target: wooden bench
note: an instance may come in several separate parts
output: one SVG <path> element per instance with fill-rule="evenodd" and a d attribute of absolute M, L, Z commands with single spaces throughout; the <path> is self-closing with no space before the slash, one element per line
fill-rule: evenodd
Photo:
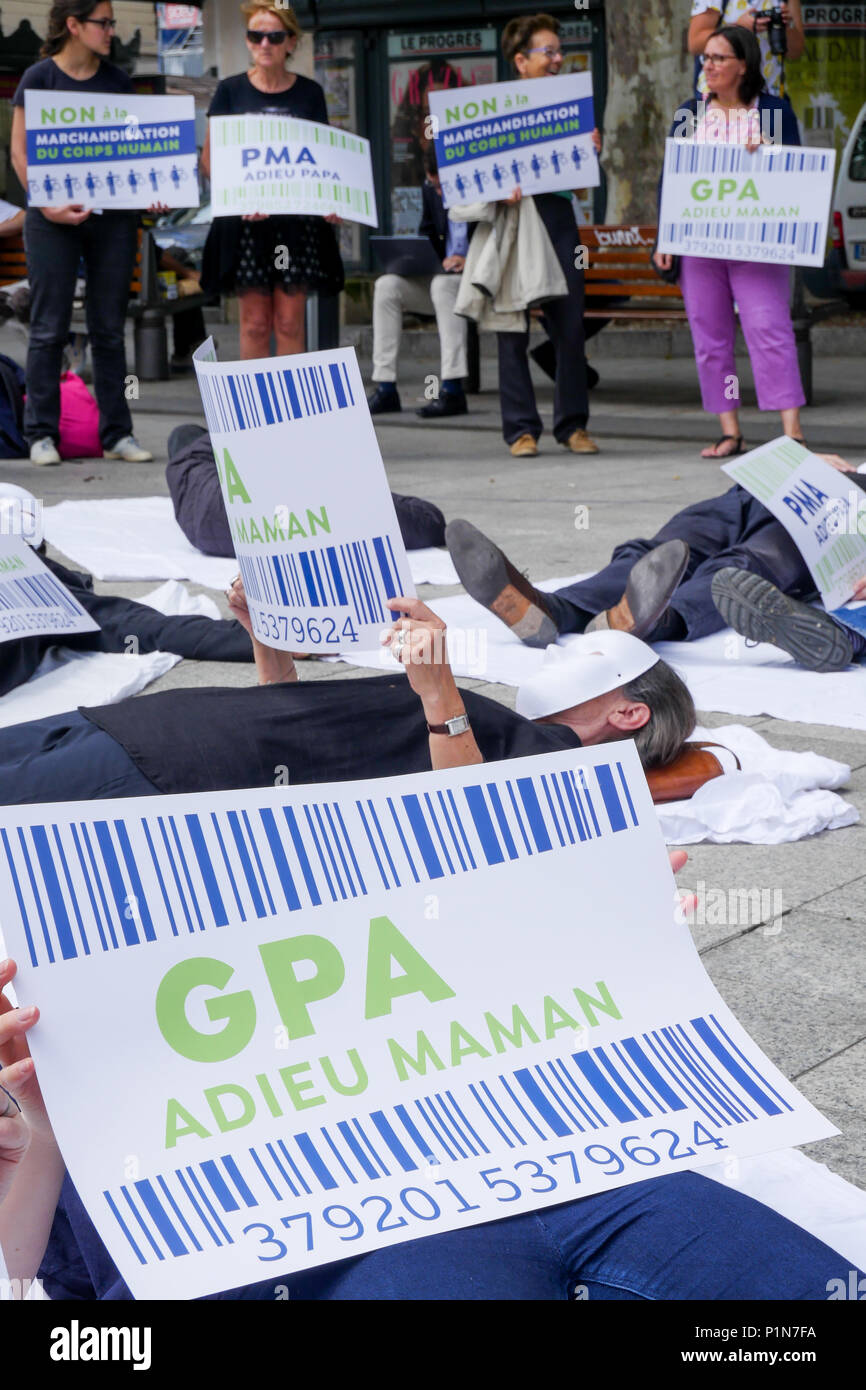
<path fill-rule="evenodd" d="M 167 347 L 167 320 L 170 315 L 188 309 L 202 306 L 209 301 L 205 295 L 199 294 L 168 300 L 161 296 L 158 275 L 157 248 L 149 231 L 139 228 L 136 256 L 130 283 L 128 314 L 134 321 L 135 372 L 140 380 L 166 380 L 170 376 Z M 0 239 L 0 288 L 28 277 L 23 236 L 17 235 Z M 74 315 L 71 327 L 83 328 L 85 324 Z"/>
<path fill-rule="evenodd" d="M 650 260 L 657 230 L 655 226 L 589 225 L 580 227 L 580 240 L 587 250 L 589 263 L 585 271 L 585 317 L 644 322 L 663 321 L 687 322 L 687 317 L 679 285 L 666 283 L 657 274 Z M 812 403 L 812 348 L 810 336 L 811 317 L 805 305 L 802 272 L 798 269 L 793 277 L 791 308 L 799 365 L 807 404 Z M 623 303 L 599 305 L 600 298 L 621 297 Z"/>

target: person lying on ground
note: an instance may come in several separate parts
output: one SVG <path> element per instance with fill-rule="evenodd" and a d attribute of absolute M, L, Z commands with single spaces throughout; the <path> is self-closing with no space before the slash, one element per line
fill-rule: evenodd
<path fill-rule="evenodd" d="M 234 546 L 209 434 L 200 425 L 186 424 L 174 428 L 168 439 L 169 462 L 166 469 L 166 479 L 178 524 L 189 542 L 205 554 L 227 557 L 234 557 Z M 439 508 L 427 500 L 392 492 L 399 527 L 407 550 L 445 545 L 445 518 Z"/>
<path fill-rule="evenodd" d="M 467 520 L 455 519 L 446 527 L 446 543 L 466 592 L 501 619 L 527 646 L 546 647 L 561 635 L 611 629 L 629 633 L 648 642 L 692 641 L 723 629 L 735 605 L 720 613 L 713 594 L 721 594 L 724 584 L 713 580 L 721 571 L 743 571 L 733 587 L 745 612 L 744 595 L 755 575 L 794 599 L 807 600 L 815 596 L 814 582 L 804 558 L 783 526 L 747 491 L 735 483 L 725 494 L 692 505 L 676 513 L 651 540 L 635 539 L 615 548 L 610 563 L 591 577 L 546 594 L 524 576 L 497 545 Z M 846 628 L 830 635 L 823 630 L 827 616 L 814 609 L 814 641 L 803 625 L 802 605 L 796 609 L 798 629 L 783 617 L 789 649 L 802 666 L 818 671 L 839 669 L 866 653 L 866 639 Z M 862 486 L 866 479 L 837 456 L 821 456 Z"/>
<path fill-rule="evenodd" d="M 25 683 L 36 671 L 49 649 L 59 646 L 78 652 L 127 653 L 136 655 L 159 651 L 171 653 L 187 659 L 229 662 L 250 662 L 252 658 L 251 644 L 243 627 L 234 620 L 216 620 L 200 615 L 165 615 L 145 604 L 113 595 L 102 595 L 94 593 L 92 576 L 69 568 L 46 556 L 42 547 L 38 553 L 45 564 L 100 626 L 98 631 L 63 635 L 60 643 L 57 634 L 23 636 L 0 643 L 0 696 Z"/>
<path fill-rule="evenodd" d="M 533 717 L 529 719 L 482 695 L 457 689 L 447 656 L 444 625 L 420 600 L 398 597 L 390 603 L 400 615 L 387 637 L 390 646 L 396 641 L 406 673 L 300 684 L 292 654 L 266 647 L 251 635 L 259 687 L 175 689 L 0 730 L 0 805 L 218 790 L 375 778 L 479 761 L 493 761 L 633 737 L 646 768 L 674 763 L 695 725 L 694 705 L 685 684 L 650 648 L 625 634 L 607 633 L 588 639 L 585 651 L 559 655 L 519 693 Z M 250 625 L 242 583 L 237 578 L 229 591 L 230 608 L 242 623 Z M 429 648 L 432 662 L 410 659 Z"/>

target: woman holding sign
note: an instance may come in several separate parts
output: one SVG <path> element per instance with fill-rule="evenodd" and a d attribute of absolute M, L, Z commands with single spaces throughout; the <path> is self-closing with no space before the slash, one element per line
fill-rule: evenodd
<path fill-rule="evenodd" d="M 149 461 L 153 456 L 135 441 L 127 398 L 124 325 L 136 250 L 138 215 L 132 211 L 104 211 L 98 215 L 79 202 L 27 210 L 24 232 L 31 297 L 29 346 L 26 370 L 27 395 L 23 428 L 33 464 L 59 464 L 60 380 L 63 350 L 68 339 L 76 281 L 82 258 L 87 272 L 86 310 L 100 420 L 100 436 L 105 456 L 131 462 Z M 53 0 L 42 60 L 25 70 L 14 96 L 11 148 L 13 166 L 23 188 L 28 188 L 25 91 L 48 90 L 75 94 L 92 106 L 94 96 L 126 95 L 133 89 L 126 73 L 106 60 L 116 25 L 109 0 Z"/>
<path fill-rule="evenodd" d="M 722 434 L 716 444 L 703 450 L 701 457 L 722 459 L 745 452 L 739 421 L 740 394 L 735 359 L 736 310 L 740 317 L 753 369 L 759 409 L 780 411 L 784 433 L 802 442 L 799 409 L 805 402 L 789 308 L 790 268 L 784 264 L 682 256 L 679 279 L 692 335 L 704 409 L 719 415 Z M 798 124 L 788 103 L 765 92 L 758 40 L 741 26 L 729 26 L 708 38 L 702 60 L 711 88 L 706 103 L 690 100 L 677 109 L 670 138 L 693 136 L 697 142 L 743 143 L 750 151 L 770 141 L 764 131 L 781 129 L 782 145 L 800 145 Z M 660 271 L 671 273 L 674 257 L 656 250 L 653 260 Z"/>
<path fill-rule="evenodd" d="M 338 245 L 331 223 L 339 220 L 332 214 L 326 217 L 253 213 L 238 217 L 215 217 L 203 253 L 202 286 L 206 293 L 237 291 L 240 309 L 240 355 L 244 360 L 270 356 L 273 333 L 278 357 L 305 351 L 305 294 L 312 290 L 331 296 L 343 289 L 344 275 Z M 247 20 L 246 40 L 251 64 L 248 70 L 220 81 L 208 111 L 209 116 L 269 114 L 329 123 L 323 87 L 305 76 L 287 71 L 286 66 L 302 33 L 293 9 L 274 0 L 248 0 L 240 7 Z M 212 156 L 209 135 L 202 150 L 201 167 L 209 176 Z"/>

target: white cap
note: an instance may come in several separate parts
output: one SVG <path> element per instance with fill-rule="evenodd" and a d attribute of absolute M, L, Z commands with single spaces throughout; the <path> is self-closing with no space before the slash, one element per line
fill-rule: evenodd
<path fill-rule="evenodd" d="M 34 547 L 38 547 L 42 540 L 42 504 L 28 491 L 22 487 L 9 483 L 0 483 L 0 535 L 13 535 L 21 537 Z"/>
<path fill-rule="evenodd" d="M 627 633 L 609 629 L 572 637 L 564 644 L 550 645 L 546 648 L 541 668 L 518 688 L 516 700 L 516 711 L 532 721 L 573 707 L 597 696 L 616 690 L 645 672 L 659 660 L 657 653 L 644 642 Z"/>

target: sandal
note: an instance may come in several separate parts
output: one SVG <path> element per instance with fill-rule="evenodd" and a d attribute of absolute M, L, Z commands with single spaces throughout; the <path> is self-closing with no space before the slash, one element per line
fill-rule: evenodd
<path fill-rule="evenodd" d="M 724 434 L 716 443 L 713 448 L 718 449 L 720 445 L 729 440 L 733 441 L 736 447 L 729 451 L 723 454 L 707 454 L 701 453 L 700 458 L 712 458 L 725 459 L 737 456 L 745 452 L 744 445 L 744 437 L 741 435 L 735 436 Z"/>

